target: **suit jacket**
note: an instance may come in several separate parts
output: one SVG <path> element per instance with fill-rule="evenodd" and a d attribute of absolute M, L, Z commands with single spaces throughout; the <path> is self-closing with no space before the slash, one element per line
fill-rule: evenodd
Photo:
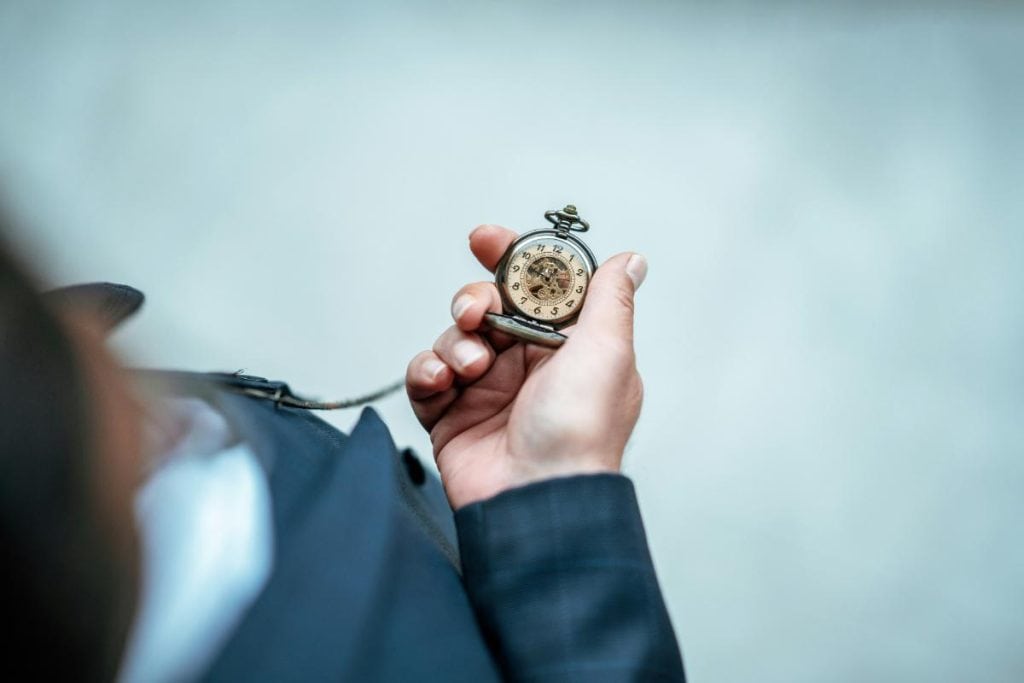
<path fill-rule="evenodd" d="M 310 412 L 247 396 L 285 386 L 252 376 L 148 372 L 171 391 L 200 396 L 221 410 L 238 434 L 249 443 L 267 474 L 273 506 L 276 557 L 269 581 L 206 673 L 206 681 L 574 681 L 684 681 L 681 658 L 653 568 L 632 484 L 620 475 L 574 476 L 527 485 L 451 513 L 438 479 L 426 471 L 412 453 L 396 448 L 382 420 L 367 408 L 350 435 L 342 434 Z M 116 300 L 84 290 L 114 324 L 141 304 L 141 294 L 123 287 L 112 292 Z"/>
<path fill-rule="evenodd" d="M 518 488 L 451 513 L 439 481 L 409 451 L 396 448 L 386 427 L 373 409 L 365 409 L 351 435 L 344 435 L 307 410 L 283 407 L 235 392 L 275 385 L 259 378 L 168 373 L 180 392 L 200 394 L 217 407 L 250 444 L 267 473 L 273 505 L 276 563 L 267 585 L 204 677 L 208 681 L 636 681 L 684 681 L 680 655 L 652 565 L 633 488 L 628 478 L 617 475 L 592 475 L 561 478 Z"/>

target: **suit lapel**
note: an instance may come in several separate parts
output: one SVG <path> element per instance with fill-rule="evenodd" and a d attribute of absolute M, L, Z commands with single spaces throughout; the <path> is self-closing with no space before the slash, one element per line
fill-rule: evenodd
<path fill-rule="evenodd" d="M 279 530 L 275 569 L 265 589 L 208 674 L 208 680 L 237 680 L 258 671 L 261 680 L 309 680 L 322 678 L 326 672 L 344 680 L 346 671 L 357 672 L 365 663 L 360 660 L 360 635 L 374 619 L 373 606 L 381 600 L 393 578 L 394 564 L 388 561 L 395 535 L 390 529 L 394 523 L 395 449 L 384 424 L 372 409 L 366 409 L 348 440 L 333 452 L 320 472 L 318 490 L 310 490 L 306 506 L 295 505 L 283 515 L 285 527 Z"/>
<path fill-rule="evenodd" d="M 437 479 L 418 468 L 411 453 L 399 455 L 383 422 L 372 409 L 366 409 L 348 438 L 307 411 L 276 407 L 273 403 L 236 394 L 238 379 L 232 377 L 231 391 L 225 391 L 222 376 L 174 372 L 139 373 L 159 382 L 162 389 L 204 398 L 220 409 L 239 436 L 248 442 L 267 473 L 274 505 L 275 565 L 269 581 L 205 675 L 210 681 L 355 680 L 441 680 L 469 683 L 498 680 L 494 664 L 483 641 L 455 566 L 457 559 L 450 533 L 451 515 Z"/>

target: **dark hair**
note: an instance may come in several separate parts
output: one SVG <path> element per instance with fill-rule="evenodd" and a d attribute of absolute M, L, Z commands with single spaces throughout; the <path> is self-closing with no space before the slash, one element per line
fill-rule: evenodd
<path fill-rule="evenodd" d="M 30 278 L 0 239 L 0 393 L 0 556 L 5 655 L 0 666 L 4 679 L 110 680 L 115 676 L 130 620 L 134 569 L 121 566 L 111 533 L 99 516 L 93 431 L 86 383 L 78 363 L 76 347 L 57 318 L 45 305 Z"/>

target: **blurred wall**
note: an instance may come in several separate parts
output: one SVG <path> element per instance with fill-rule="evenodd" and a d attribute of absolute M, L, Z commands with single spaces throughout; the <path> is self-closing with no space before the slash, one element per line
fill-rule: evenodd
<path fill-rule="evenodd" d="M 135 364 L 201 369 L 246 369 L 320 396 L 356 395 L 402 375 L 406 362 L 448 324 L 448 300 L 463 282 L 487 277 L 467 253 L 466 235 L 475 224 L 494 221 L 524 230 L 543 226 L 542 211 L 574 201 L 594 227 L 587 240 L 602 257 L 628 248 L 648 254 L 652 272 L 638 299 L 637 345 L 648 398 L 626 463 L 639 488 L 656 559 L 693 681 L 1013 681 L 1024 677 L 1024 447 L 1024 199 L 1024 11 L 1012 3 L 799 5 L 795 3 L 542 3 L 456 2 L 347 5 L 335 2 L 38 3 L 6 1 L 0 9 L 0 189 L 23 225 L 20 240 L 56 283 L 103 278 L 136 284 L 150 295 L 144 314 L 120 333 L 115 344 Z M 429 455 L 429 444 L 400 395 L 379 404 L 398 441 Z M 349 413 L 327 417 L 344 428 L 356 419 Z"/>

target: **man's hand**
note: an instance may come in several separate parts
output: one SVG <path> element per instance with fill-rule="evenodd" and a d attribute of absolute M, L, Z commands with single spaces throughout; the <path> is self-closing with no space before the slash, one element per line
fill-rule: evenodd
<path fill-rule="evenodd" d="M 637 254 L 623 253 L 608 260 L 594 274 L 577 324 L 563 331 L 569 338 L 558 351 L 523 343 L 485 327 L 484 313 L 502 311 L 500 295 L 493 282 L 470 283 L 454 296 L 452 314 L 456 324 L 439 336 L 432 350 L 419 353 L 407 367 L 406 388 L 418 419 L 430 432 L 435 458 L 451 505 L 456 509 L 515 487 L 545 479 L 576 474 L 618 471 L 626 443 L 639 415 L 643 390 L 635 365 L 633 345 L 633 296 L 646 274 L 646 261 Z M 516 233 L 496 226 L 480 226 L 470 234 L 470 248 L 479 261 L 492 272 Z"/>

